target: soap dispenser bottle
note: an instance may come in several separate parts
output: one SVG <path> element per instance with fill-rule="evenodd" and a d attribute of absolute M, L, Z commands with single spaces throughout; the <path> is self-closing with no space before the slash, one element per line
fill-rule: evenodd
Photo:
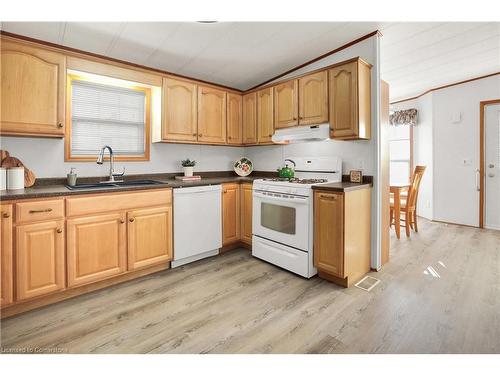
<path fill-rule="evenodd" d="M 75 186 L 76 184 L 77 179 L 77 175 L 75 172 L 75 168 L 71 168 L 70 173 L 67 174 L 67 184 L 70 186 Z"/>

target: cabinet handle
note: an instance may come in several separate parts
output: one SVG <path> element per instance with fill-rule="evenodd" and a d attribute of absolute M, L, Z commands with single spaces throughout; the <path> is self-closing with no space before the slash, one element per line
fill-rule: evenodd
<path fill-rule="evenodd" d="M 63 128 L 63 124 L 62 123 L 58 123 L 57 127 L 59 128 Z"/>
<path fill-rule="evenodd" d="M 198 137 L 202 138 L 200 137 L 204 136 L 202 134 L 198 134 Z"/>
<path fill-rule="evenodd" d="M 293 117 L 293 120 L 297 120 L 297 117 Z"/>
<path fill-rule="evenodd" d="M 30 214 L 39 213 L 51 212 L 54 210 L 51 208 L 46 208 L 48 209 L 34 210 L 29 210 L 29 212 Z"/>
<path fill-rule="evenodd" d="M 130 218 L 129 220 L 130 222 L 134 222 L 135 219 L 134 218 Z"/>
<path fill-rule="evenodd" d="M 64 231 L 60 228 L 59 228 L 55 231 L 59 234 L 63 232 Z"/>
<path fill-rule="evenodd" d="M 197 133 L 193 133 L 192 136 L 197 136 Z"/>
<path fill-rule="evenodd" d="M 321 198 L 329 200 L 336 200 L 337 198 L 337 196 L 333 195 L 328 195 L 320 194 L 320 198 Z"/>
<path fill-rule="evenodd" d="M 223 193 L 226 194 L 227 192 L 227 190 L 224 190 Z"/>
<path fill-rule="evenodd" d="M 9 218 L 10 217 L 10 213 L 6 212 L 4 213 L 3 214 L 3 218 Z"/>
<path fill-rule="evenodd" d="M 120 218 L 120 223 L 123 224 L 125 223 L 125 220 L 121 219 Z"/>

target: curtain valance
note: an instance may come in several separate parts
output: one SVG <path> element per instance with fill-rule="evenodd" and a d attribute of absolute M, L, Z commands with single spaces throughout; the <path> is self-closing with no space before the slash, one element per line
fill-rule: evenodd
<path fill-rule="evenodd" d="M 390 116 L 390 124 L 395 126 L 402 125 L 409 125 L 413 126 L 417 125 L 417 109 L 408 109 L 406 110 L 402 110 L 393 112 Z"/>

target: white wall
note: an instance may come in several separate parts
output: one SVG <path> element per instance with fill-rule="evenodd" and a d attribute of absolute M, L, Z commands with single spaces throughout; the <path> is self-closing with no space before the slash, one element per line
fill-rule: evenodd
<path fill-rule="evenodd" d="M 380 85 L 379 52 L 379 36 L 374 36 L 339 52 L 324 58 L 281 78 L 277 81 L 285 80 L 329 65 L 359 56 L 367 62 L 373 65 L 371 78 L 372 92 L 371 98 L 372 108 L 372 139 L 368 141 L 336 141 L 332 140 L 319 142 L 308 142 L 298 144 L 250 147 L 244 150 L 244 154 L 252 160 L 256 170 L 274 171 L 282 164 L 284 158 L 291 156 L 340 156 L 343 160 L 343 172 L 347 174 L 350 169 L 361 169 L 365 175 L 374 175 L 374 187 L 372 197 L 372 268 L 379 268 L 380 246 L 379 231 L 380 214 L 378 209 L 380 201 L 377 177 L 380 169 L 379 164 L 379 153 L 377 144 L 378 133 Z"/>
<path fill-rule="evenodd" d="M 224 171 L 233 170 L 233 161 L 243 156 L 243 147 L 229 147 L 201 145 L 192 145 L 157 143 L 151 145 L 150 161 L 140 162 L 116 162 L 115 171 L 120 171 L 125 165 L 127 174 L 182 172 L 180 161 L 186 158 L 196 159 L 197 165 L 194 171 Z M 26 166 L 33 170 L 36 176 L 40 178 L 49 177 L 65 177 L 71 167 L 76 167 L 79 176 L 106 176 L 109 172 L 109 166 L 107 162 L 103 165 L 98 165 L 94 162 L 64 162 L 64 139 L 14 137 L 0 137 L 0 148 L 9 151 L 11 155 L 21 159 Z"/>
<path fill-rule="evenodd" d="M 427 165 L 419 197 L 419 215 L 435 220 L 459 224 L 475 226 L 479 226 L 479 193 L 476 187 L 476 170 L 480 167 L 479 152 L 479 106 L 481 101 L 500 98 L 500 74 L 482 79 L 434 91 L 413 101 L 407 101 L 391 106 L 392 110 L 414 107 L 419 110 L 419 123 L 414 132 L 415 164 Z M 454 122 L 453 118 L 458 116 L 461 120 Z"/>
<path fill-rule="evenodd" d="M 433 97 L 434 173 L 434 219 L 442 221 L 475 226 L 479 226 L 479 193 L 476 188 L 475 174 L 480 165 L 479 160 L 479 137 L 480 101 L 500 98 L 500 75 L 495 76 L 451 87 L 433 92 Z M 457 123 L 452 123 L 452 115 L 461 114 L 461 121 Z"/>

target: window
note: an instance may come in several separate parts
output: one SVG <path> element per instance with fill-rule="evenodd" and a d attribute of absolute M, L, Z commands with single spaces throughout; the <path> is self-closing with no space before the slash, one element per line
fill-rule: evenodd
<path fill-rule="evenodd" d="M 135 86 L 126 81 L 116 80 L 100 80 L 98 75 L 90 77 L 71 74 L 68 77 L 68 122 L 66 141 L 66 161 L 93 161 L 101 148 L 105 145 L 111 146 L 117 160 L 149 160 L 150 99 L 150 89 L 146 87 Z"/>
<path fill-rule="evenodd" d="M 402 125 L 398 126 L 390 126 L 389 135 L 390 159 L 390 182 L 394 184 L 407 183 L 410 181 L 412 173 L 413 163 L 412 149 L 413 135 L 413 127 L 408 125 Z"/>

